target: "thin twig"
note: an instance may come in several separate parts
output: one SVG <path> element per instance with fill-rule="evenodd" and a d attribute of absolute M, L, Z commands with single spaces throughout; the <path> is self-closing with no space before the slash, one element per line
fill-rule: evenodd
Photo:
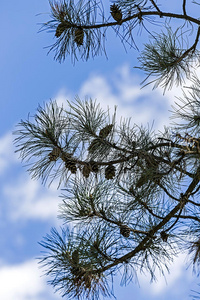
<path fill-rule="evenodd" d="M 164 219 L 164 217 L 159 216 L 154 213 L 151 208 L 149 208 L 147 204 L 143 201 L 142 200 L 138 200 L 138 203 L 139 201 L 141 205 L 143 205 L 145 209 L 147 209 L 148 212 L 153 216 L 159 219 Z"/>
<path fill-rule="evenodd" d="M 156 9 L 160 14 L 161 17 L 162 15 L 162 13 L 159 8 L 156 4 L 154 0 L 150 0 L 150 1 Z"/>
<path fill-rule="evenodd" d="M 120 222 L 121 221 L 116 221 L 108 218 L 104 215 L 100 213 L 96 212 L 94 212 L 93 215 L 94 217 L 94 215 L 110 223 L 114 224 L 118 226 L 122 226 L 125 225 Z M 145 231 L 134 229 L 130 227 L 129 227 L 126 225 L 130 231 L 132 231 L 134 233 L 138 233 L 148 235 L 149 233 Z"/>
<path fill-rule="evenodd" d="M 182 60 L 188 55 L 189 55 L 190 52 L 194 52 L 196 49 L 197 44 L 199 40 L 200 32 L 200 27 L 199 25 L 196 38 L 194 44 L 181 55 L 174 63 L 178 63 Z"/>
<path fill-rule="evenodd" d="M 190 219 L 194 220 L 198 222 L 200 222 L 200 219 L 198 217 L 194 216 L 186 215 L 187 216 L 183 215 L 180 215 L 179 218 L 186 219 Z M 174 215 L 175 218 L 179 217 L 177 216 L 179 215 Z"/>
<path fill-rule="evenodd" d="M 188 15 L 186 13 L 186 0 L 183 0 L 183 11 L 184 15 Z"/>
<path fill-rule="evenodd" d="M 158 184 L 168 196 L 172 199 L 176 201 L 180 200 L 178 199 L 169 193 L 167 189 L 160 183 L 158 183 Z"/>

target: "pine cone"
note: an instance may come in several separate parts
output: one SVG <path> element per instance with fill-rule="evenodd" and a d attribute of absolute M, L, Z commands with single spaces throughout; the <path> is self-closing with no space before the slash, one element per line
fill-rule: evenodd
<path fill-rule="evenodd" d="M 71 173 L 75 174 L 77 170 L 76 164 L 75 161 L 68 159 L 69 160 L 65 160 L 65 167 L 71 171 Z"/>
<path fill-rule="evenodd" d="M 50 162 L 51 161 L 56 161 L 58 157 L 59 157 L 61 152 L 59 148 L 56 147 L 48 154 Z"/>
<path fill-rule="evenodd" d="M 167 242 L 167 240 L 169 236 L 165 231 L 161 231 L 163 232 L 160 232 L 161 239 L 165 242 Z"/>
<path fill-rule="evenodd" d="M 136 187 L 139 188 L 141 187 L 149 181 L 149 177 L 145 174 L 142 174 L 140 178 L 138 180 L 136 184 Z"/>
<path fill-rule="evenodd" d="M 105 178 L 109 180 L 109 179 L 113 179 L 113 178 L 115 175 L 115 166 L 111 165 L 109 165 L 105 170 Z"/>
<path fill-rule="evenodd" d="M 86 164 L 86 166 L 85 164 L 82 170 L 82 173 L 84 177 L 88 178 L 90 174 L 91 170 L 90 165 Z"/>
<path fill-rule="evenodd" d="M 75 36 L 74 41 L 76 42 L 77 46 L 79 46 L 83 45 L 84 33 L 83 28 L 79 28 L 75 30 Z"/>
<path fill-rule="evenodd" d="M 130 235 L 130 228 L 126 225 L 121 225 L 120 228 L 120 235 L 121 233 L 124 237 L 128 238 Z"/>
<path fill-rule="evenodd" d="M 110 133 L 113 127 L 113 124 L 110 124 L 104 127 L 104 128 L 100 130 L 99 135 L 100 138 L 106 138 Z"/>
<path fill-rule="evenodd" d="M 110 12 L 112 16 L 114 19 L 115 20 L 120 24 L 122 19 L 122 12 L 119 6 L 115 4 L 114 4 L 110 6 Z"/>
<path fill-rule="evenodd" d="M 98 150 L 99 146 L 100 148 L 101 143 L 99 139 L 95 138 L 94 141 L 93 139 L 88 148 L 88 150 L 91 154 L 92 153 L 97 150 Z"/>
<path fill-rule="evenodd" d="M 99 170 L 98 164 L 96 162 L 92 161 L 90 161 L 90 167 L 91 165 L 92 172 L 97 173 Z"/>
<path fill-rule="evenodd" d="M 57 38 L 61 36 L 61 34 L 66 30 L 64 29 L 71 28 L 71 24 L 68 22 L 63 22 L 61 23 L 57 26 L 57 27 L 55 35 Z"/>
<path fill-rule="evenodd" d="M 79 262 L 79 251 L 78 250 L 74 250 L 72 253 L 72 260 L 73 264 L 78 264 Z"/>

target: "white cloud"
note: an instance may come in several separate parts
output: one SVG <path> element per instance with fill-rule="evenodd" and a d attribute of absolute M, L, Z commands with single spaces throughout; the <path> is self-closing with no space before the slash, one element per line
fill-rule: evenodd
<path fill-rule="evenodd" d="M 41 278 L 42 273 L 39 268 L 36 260 L 30 260 L 16 265 L 1 265 L 0 272 L 0 280 L 1 284 L 0 293 L 0 299 L 5 300 L 40 300 L 49 299 L 48 295 L 53 294 L 52 291 L 48 287 L 46 283 L 46 277 L 42 276 Z M 50 299 L 60 299 L 55 296 L 55 297 Z"/>
<path fill-rule="evenodd" d="M 106 111 L 108 106 L 112 109 L 116 104 L 118 108 L 117 110 L 118 120 L 122 117 L 131 117 L 133 122 L 139 125 L 147 125 L 147 123 L 151 124 L 155 120 L 155 129 L 162 129 L 164 125 L 168 125 L 172 100 L 172 97 L 162 95 L 162 90 L 158 88 L 158 89 L 152 91 L 150 86 L 141 89 L 140 83 L 141 79 L 136 74 L 132 73 L 128 65 L 124 65 L 113 72 L 113 76 L 108 77 L 101 75 L 93 74 L 84 82 L 79 92 L 79 96 L 83 99 L 87 96 L 97 100 Z"/>
<path fill-rule="evenodd" d="M 58 206 L 59 200 L 58 196 L 59 194 L 57 190 L 52 187 L 48 189 L 43 187 L 41 187 L 41 183 L 37 181 L 31 180 L 29 177 L 21 176 L 14 184 L 12 183 L 6 185 L 3 190 L 5 197 L 9 200 L 6 200 L 9 218 L 14 221 L 21 220 L 27 220 L 34 219 L 45 220 L 52 219 L 55 223 L 57 219 Z"/>
<path fill-rule="evenodd" d="M 139 276 L 139 281 L 142 289 L 143 288 L 148 285 L 148 292 L 152 295 L 157 296 L 162 295 L 167 293 L 167 291 L 173 290 L 173 292 L 174 296 L 179 291 L 180 294 L 180 281 L 185 282 L 185 286 L 186 290 L 193 280 L 191 269 L 186 270 L 186 254 L 182 253 L 175 257 L 172 263 L 168 266 L 170 271 L 169 274 L 166 269 L 165 276 L 165 277 L 160 274 L 158 270 L 154 273 L 157 279 L 156 281 L 150 284 L 149 282 L 151 277 L 142 275 Z"/>
<path fill-rule="evenodd" d="M 152 290 L 153 294 L 160 294 L 165 290 L 170 288 L 175 287 L 177 281 L 182 277 L 184 268 L 184 261 L 185 255 L 181 254 L 179 254 L 179 256 L 175 258 L 173 263 L 171 264 L 170 269 L 170 274 L 166 273 L 166 278 L 163 277 L 163 276 L 159 278 L 158 282 L 152 284 Z"/>
<path fill-rule="evenodd" d="M 68 104 L 67 106 L 67 101 L 65 100 L 69 100 L 69 101 L 73 100 L 73 96 L 71 92 L 68 90 L 64 88 L 60 89 L 62 90 L 59 90 L 55 97 L 57 103 L 60 108 L 63 105 L 64 108 L 67 108 Z"/>
<path fill-rule="evenodd" d="M 7 132 L 4 136 L 0 137 L 0 146 L 1 144 L 0 151 L 0 175 L 3 175 L 6 169 L 12 164 L 16 162 L 17 162 L 17 156 L 14 152 L 15 150 L 13 144 L 13 137 L 12 132 Z"/>
<path fill-rule="evenodd" d="M 21 220 L 37 219 L 44 220 L 52 219 L 54 222 L 58 222 L 57 217 L 59 198 L 58 197 L 59 193 L 56 188 L 56 183 L 52 184 L 51 188 L 45 188 L 41 186 L 41 182 L 37 181 L 31 180 L 29 175 L 21 172 L 17 177 L 12 176 L 8 177 L 6 171 L 7 170 L 12 168 L 15 172 L 19 166 L 20 162 L 19 155 L 14 153 L 15 149 L 13 143 L 14 138 L 12 132 L 8 132 L 0 138 L 0 175 L 5 177 L 5 184 L 1 188 L 1 198 L 3 195 L 3 201 L 5 198 L 5 203 L 7 210 L 8 218 L 14 221 Z M 1 214 L 4 212 L 0 211 L 0 213 Z M 25 172 L 25 169 L 22 170 Z"/>

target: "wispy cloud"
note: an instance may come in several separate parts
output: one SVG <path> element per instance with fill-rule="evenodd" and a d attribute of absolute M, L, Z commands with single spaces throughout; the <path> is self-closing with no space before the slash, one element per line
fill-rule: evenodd
<path fill-rule="evenodd" d="M 87 95 L 93 99 L 97 99 L 101 104 L 104 109 L 111 108 L 111 112 L 116 104 L 118 108 L 118 119 L 126 117 L 131 117 L 134 123 L 138 125 L 147 125 L 147 123 L 151 124 L 155 120 L 155 129 L 162 129 L 164 125 L 168 125 L 171 105 L 172 102 L 171 97 L 162 95 L 162 90 L 158 88 L 158 89 L 152 91 L 150 86 L 142 89 L 139 84 L 141 80 L 138 76 L 132 73 L 128 65 L 123 65 L 114 72 L 113 71 L 113 76 L 106 76 L 99 74 L 93 74 L 84 82 L 79 92 L 79 96 L 84 99 Z"/>
<path fill-rule="evenodd" d="M 39 181 L 32 180 L 27 176 L 20 175 L 22 176 L 16 181 L 6 185 L 3 190 L 4 196 L 7 203 L 7 210 L 9 219 L 13 221 L 24 220 L 36 219 L 41 220 L 48 220 L 52 219 L 56 223 L 59 199 L 59 193 L 55 187 L 48 188 L 42 187 Z"/>
<path fill-rule="evenodd" d="M 144 294 L 148 295 L 148 299 L 161 299 L 165 300 L 170 298 L 175 299 L 188 299 L 189 294 L 191 289 L 191 286 L 195 279 L 192 275 L 192 271 L 191 268 L 186 268 L 186 253 L 181 253 L 174 258 L 172 263 L 168 265 L 169 269 L 169 273 L 165 269 L 164 276 L 160 273 L 158 269 L 155 271 L 156 281 L 150 283 L 150 275 L 146 274 L 141 274 L 138 276 L 140 287 Z"/>
<path fill-rule="evenodd" d="M 14 152 L 15 150 L 13 144 L 13 136 L 11 130 L 4 135 L 5 136 L 0 137 L 0 176 L 4 175 L 7 168 L 8 168 L 13 164 L 17 162 L 18 162 L 17 157 L 17 156 Z"/>
<path fill-rule="evenodd" d="M 166 290 L 170 288 L 176 288 L 176 283 L 179 279 L 183 277 L 183 273 L 185 275 L 186 273 L 190 274 L 189 278 L 187 279 L 192 280 L 192 278 L 190 270 L 189 269 L 187 273 L 186 271 L 185 260 L 186 254 L 179 254 L 176 258 L 175 256 L 173 263 L 171 263 L 170 268 L 170 273 L 167 273 L 166 271 L 165 277 L 161 276 L 160 276 L 158 281 L 151 285 L 151 290 L 154 295 L 162 294 L 164 290 Z"/>
<path fill-rule="evenodd" d="M 53 294 L 51 289 L 47 286 L 45 277 L 41 277 L 42 273 L 39 268 L 36 260 L 29 260 L 20 264 L 12 265 L 0 265 L 0 280 L 1 284 L 0 293 L 0 299 L 5 300 L 26 300 L 28 299 L 33 300 L 37 299 L 38 300 L 52 299 L 53 300 L 59 299 L 58 295 L 54 297 L 49 295 Z"/>

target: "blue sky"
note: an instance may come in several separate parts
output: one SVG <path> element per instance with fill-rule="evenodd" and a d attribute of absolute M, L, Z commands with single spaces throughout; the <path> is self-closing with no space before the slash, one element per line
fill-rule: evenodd
<path fill-rule="evenodd" d="M 107 44 L 108 61 L 103 55 L 85 62 L 80 61 L 73 66 L 69 57 L 62 65 L 53 60 L 53 53 L 47 55 L 47 51 L 44 47 L 52 44 L 54 40 L 53 34 L 44 32 L 38 33 L 40 28 L 39 24 L 48 20 L 49 5 L 47 0 L 24 1 L 26 0 L 12 1 L 2 1 L 1 5 L 0 20 L 1 43 L 0 52 L 0 79 L 1 93 L 0 102 L 1 106 L 0 147 L 0 269 L 0 300 L 53 300 L 62 299 L 59 295 L 54 293 L 53 289 L 46 284 L 46 277 L 42 276 L 42 271 L 38 266 L 36 257 L 40 256 L 41 248 L 38 244 L 53 226 L 60 226 L 61 222 L 57 219 L 58 205 L 61 200 L 55 184 L 50 187 L 42 186 L 40 181 L 32 181 L 25 168 L 14 151 L 12 132 L 19 121 L 27 118 L 28 113 L 34 114 L 39 104 L 42 105 L 50 99 L 57 99 L 60 104 L 67 99 L 72 101 L 77 94 L 83 100 L 86 95 L 98 100 L 104 108 L 118 106 L 118 121 L 120 116 L 131 117 L 136 124 L 150 124 L 154 121 L 155 129 L 162 129 L 164 124 L 169 124 L 169 110 L 175 99 L 174 95 L 179 96 L 181 92 L 179 88 L 173 90 L 162 95 L 163 91 L 159 89 L 152 91 L 150 86 L 140 90 L 140 83 L 144 78 L 144 73 L 133 68 L 137 63 L 138 52 L 133 50 L 124 51 L 123 47 L 114 35 L 108 35 Z M 134 283 L 122 288 L 117 278 L 115 285 L 115 294 L 118 300 L 144 300 L 189 299 L 190 289 L 197 289 L 198 280 L 192 274 L 191 268 L 186 270 L 185 255 L 180 255 L 171 266 L 171 272 L 167 277 L 167 285 L 164 278 L 158 275 L 158 282 L 150 285 L 148 276 L 139 275 L 140 287 Z M 145 36 L 138 36 L 138 43 L 144 40 Z"/>

